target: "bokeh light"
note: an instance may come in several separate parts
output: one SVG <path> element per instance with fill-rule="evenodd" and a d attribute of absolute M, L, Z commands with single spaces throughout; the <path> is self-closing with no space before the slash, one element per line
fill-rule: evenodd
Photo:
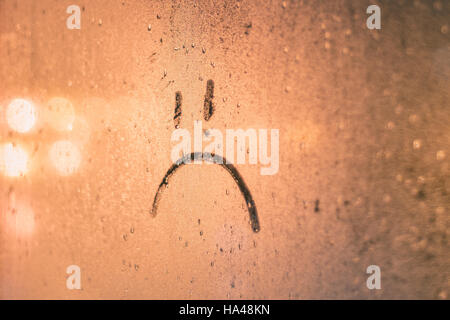
<path fill-rule="evenodd" d="M 14 130 L 20 133 L 24 133 L 30 131 L 33 127 L 36 121 L 36 111 L 34 105 L 30 101 L 23 99 L 14 99 L 8 106 L 6 112 L 6 118 L 9 126 Z"/>
<path fill-rule="evenodd" d="M 7 176 L 13 177 L 17 177 L 25 175 L 27 171 L 28 161 L 28 156 L 25 150 L 18 146 L 16 146 L 11 143 L 7 143 L 0 147 L 0 170 Z"/>
<path fill-rule="evenodd" d="M 66 140 L 62 140 L 54 143 L 50 150 L 50 158 L 52 163 L 60 174 L 65 176 L 73 174 L 77 170 L 80 165 L 81 161 L 81 155 L 79 150 L 77 146 L 71 142 Z"/>

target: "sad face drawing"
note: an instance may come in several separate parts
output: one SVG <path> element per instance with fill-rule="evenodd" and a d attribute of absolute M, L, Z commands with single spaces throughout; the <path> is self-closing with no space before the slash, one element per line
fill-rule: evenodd
<path fill-rule="evenodd" d="M 168 169 L 159 186 L 154 197 L 153 205 L 150 212 L 153 217 L 156 217 L 160 200 L 164 191 L 169 184 L 171 178 L 175 173 L 178 170 L 186 164 L 193 163 L 200 163 L 202 159 L 208 162 L 219 165 L 229 173 L 238 186 L 240 191 L 244 198 L 246 203 L 252 229 L 255 233 L 260 231 L 260 226 L 256 206 L 249 189 L 248 188 L 235 166 L 234 166 L 222 156 L 213 152 L 201 152 L 195 151 L 193 152 L 183 153 L 183 156 L 176 160 L 172 166 Z M 204 98 L 203 115 L 203 119 L 208 122 L 215 110 L 213 101 L 214 95 L 214 80 L 208 80 L 207 83 L 206 93 Z M 178 90 L 175 94 L 175 107 L 173 120 L 175 129 L 179 131 L 182 115 L 182 93 Z"/>

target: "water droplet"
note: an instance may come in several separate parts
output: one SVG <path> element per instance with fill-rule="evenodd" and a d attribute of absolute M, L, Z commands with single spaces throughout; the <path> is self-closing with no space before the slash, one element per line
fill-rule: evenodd
<path fill-rule="evenodd" d="M 435 1 L 433 4 L 434 9 L 438 11 L 442 10 L 442 3 L 439 1 Z"/>
<path fill-rule="evenodd" d="M 414 115 L 410 115 L 409 118 L 409 122 L 413 124 L 418 122 L 419 118 L 416 114 L 412 114 Z"/>
<path fill-rule="evenodd" d="M 438 150 L 436 154 L 436 158 L 439 162 L 440 161 L 444 159 L 446 155 L 444 150 L 440 150 L 439 151 Z"/>
<path fill-rule="evenodd" d="M 419 139 L 415 139 L 413 142 L 413 148 L 416 149 L 420 149 L 422 145 L 422 141 Z"/>
<path fill-rule="evenodd" d="M 438 294 L 438 298 L 443 300 L 447 300 L 447 294 L 445 290 L 443 290 Z"/>

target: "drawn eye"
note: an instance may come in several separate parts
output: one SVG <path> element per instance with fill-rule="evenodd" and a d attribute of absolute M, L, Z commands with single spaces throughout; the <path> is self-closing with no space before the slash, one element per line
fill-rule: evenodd
<path fill-rule="evenodd" d="M 214 94 L 214 81 L 210 79 L 207 81 L 206 92 L 204 97 L 203 112 L 203 117 L 205 121 L 209 121 L 215 111 L 215 107 L 213 102 Z M 179 129 L 182 116 L 182 94 L 180 90 L 175 93 L 175 101 L 174 118 L 173 116 L 174 124 L 175 129 Z"/>
<path fill-rule="evenodd" d="M 214 110 L 213 97 L 214 99 L 214 84 L 213 80 L 208 80 L 207 83 L 206 91 L 204 99 L 203 118 L 207 121 L 210 119 L 213 114 Z"/>
<path fill-rule="evenodd" d="M 180 91 L 177 91 L 175 95 L 175 109 L 174 116 L 173 121 L 174 119 L 174 125 L 176 129 L 178 129 L 181 121 L 182 109 L 182 95 Z"/>

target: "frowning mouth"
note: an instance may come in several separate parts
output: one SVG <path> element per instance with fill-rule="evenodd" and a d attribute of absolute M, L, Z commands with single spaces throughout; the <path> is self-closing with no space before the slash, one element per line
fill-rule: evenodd
<path fill-rule="evenodd" d="M 168 185 L 170 179 L 177 170 L 187 163 L 194 161 L 196 159 L 203 158 L 203 160 L 219 165 L 227 171 L 232 177 L 238 186 L 245 200 L 249 214 L 250 222 L 252 230 L 256 233 L 260 231 L 260 225 L 256 208 L 255 203 L 248 188 L 243 179 L 235 167 L 231 164 L 230 164 L 222 157 L 213 153 L 209 153 L 193 152 L 181 158 L 170 167 L 161 182 L 155 195 L 151 211 L 150 212 L 153 217 L 156 217 L 159 202 L 163 192 Z"/>

